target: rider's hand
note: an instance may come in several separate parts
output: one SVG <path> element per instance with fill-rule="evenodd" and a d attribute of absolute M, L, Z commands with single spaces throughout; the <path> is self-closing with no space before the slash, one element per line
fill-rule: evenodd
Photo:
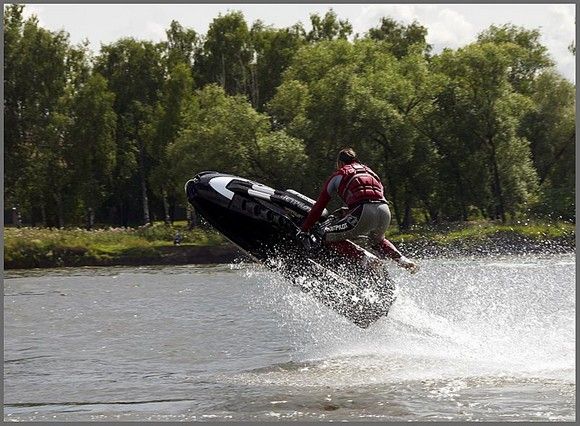
<path fill-rule="evenodd" d="M 310 236 L 308 232 L 300 231 L 296 234 L 296 239 L 302 246 L 308 250 L 311 248 L 310 245 Z"/>
<path fill-rule="evenodd" d="M 401 267 L 407 270 L 411 273 L 413 274 L 417 272 L 419 270 L 419 266 L 414 262 L 404 256 L 401 256 L 400 258 L 396 260 L 397 264 Z"/>
<path fill-rule="evenodd" d="M 303 231 L 299 231 L 296 235 L 296 239 L 306 250 L 310 250 L 319 248 L 321 244 L 321 241 L 319 237 L 313 234 Z"/>

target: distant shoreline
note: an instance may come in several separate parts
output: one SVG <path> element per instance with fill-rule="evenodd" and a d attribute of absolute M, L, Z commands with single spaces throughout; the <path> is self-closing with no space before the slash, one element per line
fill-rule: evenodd
<path fill-rule="evenodd" d="M 240 260 L 251 260 L 245 253 L 230 242 L 222 241 L 218 243 L 203 245 L 171 245 L 161 246 L 139 253 L 129 251 L 112 256 L 100 257 L 82 255 L 64 250 L 41 256 L 21 256 L 12 260 L 5 258 L 4 269 L 21 269 L 88 266 L 134 266 L 157 265 L 214 264 L 225 264 Z M 419 259 L 424 258 L 466 256 L 479 256 L 575 253 L 575 233 L 568 233 L 559 236 L 533 237 L 514 231 L 497 231 L 480 236 L 468 236 L 447 241 L 436 236 L 414 236 L 410 238 L 400 235 L 394 235 L 389 237 L 406 256 Z"/>

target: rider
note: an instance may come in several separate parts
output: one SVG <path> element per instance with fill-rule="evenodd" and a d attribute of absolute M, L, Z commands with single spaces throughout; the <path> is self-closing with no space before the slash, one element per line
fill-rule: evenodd
<path fill-rule="evenodd" d="M 378 176 L 368 167 L 359 162 L 353 148 L 345 148 L 340 151 L 337 158 L 337 170 L 327 179 L 317 200 L 301 227 L 302 232 L 306 235 L 320 218 L 324 209 L 334 194 L 338 194 L 347 205 L 345 214 L 333 220 L 322 229 L 322 236 L 325 243 L 336 250 L 351 257 L 362 259 L 365 254 L 343 240 L 368 235 L 372 247 L 383 257 L 392 259 L 400 266 L 413 272 L 417 270 L 417 266 L 414 262 L 403 256 L 391 242 L 383 236 L 390 223 L 391 214 L 383 193 L 383 186 Z"/>

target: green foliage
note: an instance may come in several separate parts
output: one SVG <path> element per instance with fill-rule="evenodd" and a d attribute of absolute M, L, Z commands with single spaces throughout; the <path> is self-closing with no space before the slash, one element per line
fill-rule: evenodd
<path fill-rule="evenodd" d="M 185 113 L 188 106 L 192 101 L 193 80 L 188 66 L 182 62 L 169 69 L 169 75 L 164 84 L 162 98 L 157 108 L 154 126 L 155 134 L 149 147 L 149 155 L 157 161 L 152 168 L 150 175 L 150 181 L 153 193 L 162 198 L 164 206 L 164 218 L 169 219 L 169 204 L 170 200 L 176 201 L 181 195 L 181 188 L 177 194 L 177 189 L 180 185 L 172 162 L 168 155 L 168 150 L 176 141 L 180 132 L 184 126 Z"/>
<path fill-rule="evenodd" d="M 195 63 L 196 75 L 201 86 L 213 83 L 217 83 L 230 95 L 247 92 L 249 80 L 248 66 L 252 58 L 252 53 L 250 49 L 250 33 L 242 12 L 233 11 L 223 15 L 219 15 L 210 25 L 202 46 L 197 52 Z"/>
<path fill-rule="evenodd" d="M 157 249 L 164 246 L 172 246 L 176 231 L 182 236 L 181 245 L 210 246 L 223 244 L 225 240 L 217 232 L 198 229 L 190 231 L 184 226 L 173 227 L 161 224 L 156 224 L 151 226 L 136 228 L 105 228 L 88 231 L 80 228 L 58 229 L 34 228 L 5 228 L 4 257 L 6 264 L 15 265 L 34 265 L 38 266 L 58 264 L 65 261 L 69 264 L 81 263 L 82 260 L 104 260 L 116 257 L 158 257 L 159 253 Z"/>
<path fill-rule="evenodd" d="M 53 32 L 40 27 L 36 17 L 24 19 L 23 5 L 8 5 L 4 13 L 5 81 L 5 199 L 7 206 L 17 206 L 27 222 L 53 226 L 83 223 L 95 213 L 97 222 L 122 224 L 151 223 L 158 217 L 170 224 L 174 212 L 186 206 L 182 184 L 200 170 L 213 169 L 256 179 L 277 187 L 293 187 L 315 197 L 323 180 L 333 171 L 337 149 L 350 145 L 382 177 L 398 228 L 407 229 L 420 222 L 466 221 L 471 218 L 507 220 L 531 216 L 575 218 L 575 85 L 556 73 L 539 31 L 510 25 L 492 26 L 480 34 L 477 42 L 432 56 L 425 27 L 417 22 L 403 24 L 385 16 L 364 37 L 351 40 L 352 26 L 331 9 L 323 16 L 312 14 L 308 33 L 300 23 L 286 28 L 275 28 L 256 20 L 250 27 L 240 11 L 217 16 L 203 35 L 172 21 L 161 44 L 124 38 L 103 47 L 93 58 L 86 43 L 73 47 L 65 31 Z M 71 253 L 81 252 L 71 243 Z"/>
<path fill-rule="evenodd" d="M 568 219 L 574 218 L 575 212 L 575 89 L 574 85 L 553 72 L 545 72 L 534 81 L 532 93 L 533 108 L 525 116 L 520 125 L 520 130 L 522 134 L 530 143 L 534 166 L 537 171 L 541 192 L 540 201 L 533 209 L 542 214 L 550 214 Z"/>
<path fill-rule="evenodd" d="M 186 114 L 185 126 L 175 144 L 169 147 L 169 155 L 181 183 L 192 177 L 192 175 L 202 170 L 219 170 L 234 174 L 247 174 L 253 167 L 253 157 L 251 153 L 255 151 L 258 137 L 265 134 L 268 129 L 268 117 L 258 114 L 242 96 L 231 97 L 226 95 L 223 89 L 216 85 L 208 85 L 198 93 L 194 104 Z"/>
<path fill-rule="evenodd" d="M 168 65 L 171 68 L 179 64 L 184 64 L 188 66 L 191 66 L 193 59 L 194 53 L 198 43 L 198 35 L 193 29 L 187 28 L 188 29 L 183 28 L 179 22 L 172 20 L 170 27 L 166 32 L 167 37 L 166 52 Z"/>
<path fill-rule="evenodd" d="M 115 95 L 108 90 L 107 81 L 104 77 L 95 73 L 78 91 L 72 99 L 71 112 L 72 120 L 70 124 L 71 155 L 70 162 L 75 181 L 78 182 L 77 191 L 77 196 L 83 207 L 96 209 L 100 207 L 106 198 L 112 184 L 112 175 L 116 162 L 116 146 L 115 142 L 116 116 L 113 107 Z"/>
<path fill-rule="evenodd" d="M 252 77 L 250 95 L 254 106 L 261 112 L 265 104 L 274 96 L 276 89 L 281 84 L 282 74 L 289 66 L 296 52 L 304 43 L 304 37 L 299 28 L 295 27 L 279 29 L 264 26 L 263 22 L 257 21 L 252 27 L 250 34 L 255 55 L 255 63 L 250 69 L 250 73 Z"/>
<path fill-rule="evenodd" d="M 407 55 L 410 51 L 412 46 L 418 47 L 426 53 L 431 50 L 431 46 L 426 43 L 427 28 L 414 21 L 410 24 L 406 26 L 389 17 L 382 17 L 381 22 L 379 27 L 371 28 L 367 34 L 368 38 L 379 41 L 385 41 L 389 49 L 397 58 L 401 58 Z"/>
<path fill-rule="evenodd" d="M 255 174 L 256 178 L 276 188 L 291 188 L 297 190 L 302 190 L 303 183 L 300 179 L 296 179 L 296 173 L 304 169 L 307 159 L 302 140 L 289 136 L 283 131 L 277 131 L 265 135 L 259 138 L 257 142 Z"/>
<path fill-rule="evenodd" d="M 157 105 L 160 99 L 165 76 L 165 72 L 162 60 L 162 45 L 156 45 L 150 42 L 140 41 L 130 38 L 124 38 L 114 43 L 102 46 L 100 55 L 95 60 L 95 70 L 108 80 L 109 88 L 115 95 L 114 110 L 117 116 L 116 133 L 116 166 L 112 176 L 116 184 L 112 189 L 111 197 L 121 212 L 128 205 L 140 206 L 142 211 L 141 223 L 149 223 L 149 210 L 148 175 L 158 159 L 148 156 L 149 148 L 154 142 Z M 122 217 L 123 226 L 128 224 L 127 217 Z"/>
<path fill-rule="evenodd" d="M 529 93 L 531 84 L 538 72 L 554 65 L 548 54 L 548 50 L 540 41 L 541 32 L 537 29 L 528 29 L 510 24 L 506 24 L 499 26 L 493 25 L 478 35 L 478 42 L 483 43 L 492 43 L 504 47 L 509 50 L 510 59 L 512 64 L 508 72 L 508 78 L 510 82 L 516 90 L 522 93 Z"/>
<path fill-rule="evenodd" d="M 66 32 L 52 32 L 42 28 L 34 16 L 24 20 L 22 6 L 12 5 L 7 8 L 4 18 L 6 32 L 5 43 L 6 56 L 5 69 L 5 139 L 6 165 L 5 198 L 10 205 L 18 205 L 27 216 L 34 216 L 39 206 L 41 221 L 45 224 L 63 224 L 68 217 L 66 212 L 73 209 L 75 200 L 70 197 L 74 185 L 69 170 L 70 141 L 67 137 L 71 120 L 69 108 L 71 96 L 87 76 L 86 46 L 71 47 Z"/>
<path fill-rule="evenodd" d="M 450 77 L 444 98 L 440 98 L 440 105 L 445 115 L 454 117 L 455 134 L 459 134 L 471 142 L 465 155 L 477 155 L 485 162 L 487 171 L 486 183 L 489 187 L 490 204 L 485 207 L 485 199 L 480 198 L 476 205 L 488 213 L 491 217 L 506 220 L 506 213 L 513 212 L 534 201 L 537 185 L 537 175 L 530 163 L 531 155 L 528 142 L 516 137 L 520 121 L 532 105 L 528 98 L 516 92 L 509 80 L 509 70 L 512 65 L 511 46 L 486 42 L 471 45 L 454 52 L 446 51 L 437 58 L 436 66 Z M 461 178 L 482 182 L 480 177 L 468 173 Z M 447 141 L 447 130 L 444 125 L 444 133 L 437 136 L 444 145 Z M 463 196 L 462 203 L 465 207 L 467 197 Z"/>
<path fill-rule="evenodd" d="M 348 20 L 340 20 L 334 11 L 331 9 L 322 17 L 316 13 L 310 15 L 310 18 L 312 29 L 306 36 L 306 40 L 310 42 L 317 42 L 325 40 L 346 39 L 352 32 L 352 26 Z"/>

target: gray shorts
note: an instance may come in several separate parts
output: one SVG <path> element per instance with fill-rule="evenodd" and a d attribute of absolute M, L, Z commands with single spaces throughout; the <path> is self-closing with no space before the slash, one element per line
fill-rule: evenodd
<path fill-rule="evenodd" d="M 349 211 L 344 217 L 334 219 L 324 225 L 323 229 L 325 241 L 332 242 L 348 239 L 353 239 L 367 235 L 371 243 L 379 243 L 384 237 L 386 231 L 390 224 L 391 218 L 390 209 L 386 203 L 364 203 Z"/>

